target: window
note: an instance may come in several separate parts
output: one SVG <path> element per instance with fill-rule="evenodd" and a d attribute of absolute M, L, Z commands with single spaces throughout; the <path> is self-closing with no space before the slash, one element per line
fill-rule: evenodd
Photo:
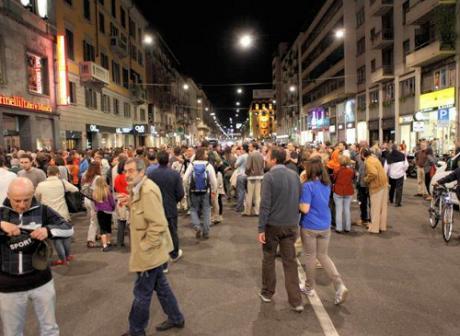
<path fill-rule="evenodd" d="M 137 50 L 136 45 L 135 47 L 132 43 L 131 46 L 130 51 L 131 59 L 136 61 L 137 59 Z"/>
<path fill-rule="evenodd" d="M 121 84 L 120 69 L 120 65 L 112 60 L 112 79 L 115 83 L 120 85 Z"/>
<path fill-rule="evenodd" d="M 110 97 L 108 95 L 102 94 L 101 95 L 101 110 L 104 112 L 109 113 L 111 112 L 110 105 Z"/>
<path fill-rule="evenodd" d="M 126 14 L 125 10 L 121 7 L 120 8 L 120 18 L 122 27 L 126 29 Z"/>
<path fill-rule="evenodd" d="M 361 66 L 361 67 L 357 69 L 357 84 L 363 84 L 365 82 L 366 78 L 366 70 L 365 66 Z"/>
<path fill-rule="evenodd" d="M 384 101 L 393 101 L 394 99 L 394 83 L 392 82 L 387 84 L 386 84 L 384 88 L 385 90 L 385 94 Z"/>
<path fill-rule="evenodd" d="M 400 98 L 403 98 L 411 96 L 415 96 L 415 77 L 412 77 L 400 82 Z"/>
<path fill-rule="evenodd" d="M 101 55 L 101 66 L 108 70 L 109 70 L 109 59 L 107 55 L 101 52 L 100 57 Z"/>
<path fill-rule="evenodd" d="M 130 72 L 130 78 L 133 83 L 139 83 L 141 82 L 140 77 L 140 76 L 136 71 L 132 70 Z"/>
<path fill-rule="evenodd" d="M 105 18 L 103 14 L 101 13 L 99 13 L 99 31 L 104 34 L 105 34 Z"/>
<path fill-rule="evenodd" d="M 141 107 L 140 112 L 140 119 L 141 121 L 145 121 L 146 112 L 144 108 L 143 110 Z"/>
<path fill-rule="evenodd" d="M 363 95 L 359 95 L 357 98 L 357 109 L 360 111 L 365 111 L 366 109 L 366 96 L 364 93 Z"/>
<path fill-rule="evenodd" d="M 68 5 L 72 6 L 73 4 L 73 0 L 64 0 Z"/>
<path fill-rule="evenodd" d="M 378 104 L 379 100 L 379 92 L 378 90 L 374 90 L 369 93 L 370 97 L 370 103 L 373 104 Z"/>
<path fill-rule="evenodd" d="M 26 56 L 27 60 L 27 73 L 28 87 L 28 91 L 32 93 L 47 95 L 49 94 L 48 71 L 48 60 L 40 56 L 27 52 Z"/>
<path fill-rule="evenodd" d="M 119 100 L 117 98 L 113 98 L 113 111 L 115 115 L 119 115 Z"/>
<path fill-rule="evenodd" d="M 376 61 L 377 60 L 373 59 L 371 61 L 371 72 L 375 72 L 376 70 Z"/>
<path fill-rule="evenodd" d="M 91 20 L 91 15 L 90 0 L 83 0 L 83 6 L 84 16 L 87 20 Z"/>
<path fill-rule="evenodd" d="M 4 41 L 1 35 L 0 36 L 0 85 L 6 84 L 7 80 L 6 75 L 6 63 L 5 46 Z"/>
<path fill-rule="evenodd" d="M 410 40 L 408 39 L 403 42 L 403 52 L 404 56 L 408 55 L 410 52 Z"/>
<path fill-rule="evenodd" d="M 114 18 L 116 18 L 116 0 L 112 0 L 111 3 L 111 13 Z"/>
<path fill-rule="evenodd" d="M 356 13 L 356 26 L 357 28 L 364 24 L 365 19 L 365 15 L 364 6 Z"/>
<path fill-rule="evenodd" d="M 123 82 L 123 87 L 128 88 L 129 88 L 129 73 L 128 69 L 124 68 L 123 68 L 122 72 Z"/>
<path fill-rule="evenodd" d="M 90 109 L 97 109 L 97 94 L 95 90 L 91 88 L 85 87 L 85 106 Z"/>
<path fill-rule="evenodd" d="M 74 37 L 73 32 L 65 28 L 66 51 L 68 59 L 75 60 L 74 49 Z"/>
<path fill-rule="evenodd" d="M 144 64 L 143 59 L 143 55 L 141 49 L 139 49 L 138 52 L 138 61 L 139 65 L 143 66 Z"/>
<path fill-rule="evenodd" d="M 89 61 L 94 62 L 95 60 L 95 48 L 91 44 L 84 40 L 83 43 L 83 55 L 84 61 Z"/>
<path fill-rule="evenodd" d="M 129 36 L 133 38 L 134 39 L 136 39 L 136 26 L 134 22 L 130 17 L 129 19 Z"/>
<path fill-rule="evenodd" d="M 127 118 L 131 118 L 131 105 L 128 103 L 124 103 L 124 117 Z"/>
<path fill-rule="evenodd" d="M 141 28 L 138 28 L 138 35 L 137 33 L 138 43 L 140 44 L 142 43 L 141 38 L 142 35 Z"/>
<path fill-rule="evenodd" d="M 408 11 L 409 13 L 410 4 L 409 0 L 408 0 L 404 2 L 402 7 L 403 11 L 403 25 L 407 24 L 406 23 L 406 18 Z"/>
<path fill-rule="evenodd" d="M 365 53 L 365 47 L 366 49 L 365 42 L 365 37 L 362 37 L 357 43 L 357 56 L 359 56 Z"/>
<path fill-rule="evenodd" d="M 115 37 L 118 36 L 119 32 L 117 27 L 111 22 L 110 25 L 110 30 L 111 36 Z"/>
<path fill-rule="evenodd" d="M 69 103 L 71 104 L 75 104 L 77 103 L 76 96 L 76 83 L 71 81 L 68 82 L 69 90 Z"/>

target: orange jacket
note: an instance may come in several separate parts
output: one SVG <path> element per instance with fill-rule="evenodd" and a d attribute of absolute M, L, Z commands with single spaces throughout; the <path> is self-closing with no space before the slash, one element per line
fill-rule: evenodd
<path fill-rule="evenodd" d="M 341 150 L 337 149 L 332 153 L 331 158 L 327 164 L 327 166 L 328 168 L 333 170 L 335 174 L 340 168 L 340 160 L 339 162 L 340 151 Z"/>

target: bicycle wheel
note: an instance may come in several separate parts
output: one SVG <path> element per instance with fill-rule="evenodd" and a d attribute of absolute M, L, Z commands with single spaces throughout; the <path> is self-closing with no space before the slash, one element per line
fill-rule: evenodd
<path fill-rule="evenodd" d="M 453 229 L 453 208 L 452 204 L 447 204 L 443 207 L 442 218 L 442 227 L 443 237 L 446 243 L 448 243 L 451 238 Z"/>
<path fill-rule="evenodd" d="M 439 202 L 440 198 L 438 197 L 432 198 L 429 210 L 429 218 L 430 226 L 434 229 L 435 229 L 439 222 L 440 217 L 439 212 Z"/>

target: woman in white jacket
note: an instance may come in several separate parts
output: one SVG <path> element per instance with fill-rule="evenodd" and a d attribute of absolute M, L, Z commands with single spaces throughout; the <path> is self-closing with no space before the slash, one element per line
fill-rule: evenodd
<path fill-rule="evenodd" d="M 396 207 L 401 207 L 402 196 L 404 181 L 406 177 L 406 172 L 409 165 L 405 154 L 398 150 L 398 146 L 394 144 L 392 147 L 391 153 L 387 156 L 386 166 L 388 174 L 390 186 L 389 197 L 390 203 L 394 203 Z"/>

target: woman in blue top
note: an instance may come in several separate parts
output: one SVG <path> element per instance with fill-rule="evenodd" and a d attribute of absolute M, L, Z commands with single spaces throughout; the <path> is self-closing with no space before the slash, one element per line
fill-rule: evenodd
<path fill-rule="evenodd" d="M 312 295 L 315 288 L 315 280 L 316 260 L 317 258 L 333 282 L 336 290 L 335 300 L 335 304 L 340 304 L 344 302 L 348 294 L 348 290 L 345 286 L 334 264 L 328 255 L 328 248 L 330 237 L 330 233 L 331 213 L 329 207 L 329 201 L 331 189 L 331 183 L 326 169 L 319 158 L 306 161 L 304 168 L 305 172 L 301 176 L 303 184 L 299 207 L 301 214 L 301 235 L 302 241 L 306 255 L 306 268 L 307 278 L 304 293 L 308 295 Z"/>

